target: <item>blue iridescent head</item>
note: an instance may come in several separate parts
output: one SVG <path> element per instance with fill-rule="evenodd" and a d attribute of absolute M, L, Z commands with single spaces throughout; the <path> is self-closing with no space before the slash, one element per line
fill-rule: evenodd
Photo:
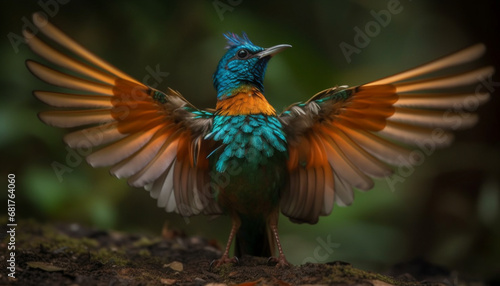
<path fill-rule="evenodd" d="M 216 71 L 213 76 L 213 83 L 217 92 L 218 100 L 231 95 L 231 91 L 243 85 L 249 85 L 254 86 L 263 92 L 263 80 L 269 59 L 273 56 L 291 45 L 279 45 L 268 48 L 263 48 L 253 44 L 244 32 L 241 37 L 233 33 L 228 33 L 224 35 L 228 41 L 227 51 L 220 61 Z"/>

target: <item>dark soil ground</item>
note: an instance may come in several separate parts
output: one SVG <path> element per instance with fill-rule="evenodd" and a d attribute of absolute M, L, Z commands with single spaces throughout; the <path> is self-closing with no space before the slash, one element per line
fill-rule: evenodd
<path fill-rule="evenodd" d="M 309 264 L 280 269 L 267 264 L 267 258 L 241 257 L 239 265 L 226 265 L 216 269 L 210 269 L 210 262 L 221 255 L 220 247 L 214 242 L 200 237 L 185 237 L 174 232 L 164 229 L 162 237 L 156 237 L 92 229 L 75 224 L 42 224 L 32 221 L 22 221 L 16 231 L 16 257 L 15 280 L 7 276 L 8 259 L 6 229 L 1 231 L 0 285 L 169 285 L 332 285 L 458 285 L 487 285 L 479 282 L 468 282 L 460 280 L 446 270 L 417 261 L 410 264 L 397 266 L 391 272 L 395 277 L 359 270 L 344 262 L 335 262 L 323 264 Z"/>

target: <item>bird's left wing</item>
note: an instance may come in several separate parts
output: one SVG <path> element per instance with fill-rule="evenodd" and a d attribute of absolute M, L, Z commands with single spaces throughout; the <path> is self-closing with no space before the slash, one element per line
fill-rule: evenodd
<path fill-rule="evenodd" d="M 447 130 L 469 127 L 477 121 L 477 117 L 468 110 L 483 103 L 489 98 L 489 94 L 476 89 L 476 93 L 466 93 L 456 92 L 456 87 L 469 86 L 478 83 L 480 79 L 491 75 L 495 69 L 490 66 L 455 74 L 449 74 L 449 68 L 475 60 L 485 52 L 485 45 L 477 44 L 454 54 L 407 71 L 376 81 L 356 87 L 335 87 L 320 92 L 306 102 L 292 105 L 280 115 L 288 139 L 289 157 L 288 165 L 289 181 L 282 194 L 281 205 L 282 212 L 293 220 L 300 222 L 316 223 L 320 215 L 328 215 L 331 211 L 335 202 L 340 205 L 349 205 L 353 199 L 353 188 L 368 190 L 373 187 L 373 179 L 392 175 L 391 165 L 399 166 L 421 163 L 422 152 L 414 152 L 407 147 L 436 148 L 449 144 L 453 137 Z M 436 77 L 431 74 L 448 68 L 448 74 Z"/>
<path fill-rule="evenodd" d="M 70 147 L 93 152 L 86 158 L 92 167 L 112 166 L 110 172 L 118 178 L 127 178 L 130 185 L 137 187 L 145 187 L 158 202 L 158 206 L 169 212 L 175 211 L 185 216 L 201 213 L 208 214 L 218 214 L 222 211 L 210 193 L 210 182 L 207 158 L 213 143 L 203 138 L 211 130 L 213 114 L 209 111 L 197 109 L 189 103 L 177 92 L 171 89 L 164 93 L 147 86 L 122 72 L 85 49 L 49 23 L 40 14 L 34 14 L 34 22 L 43 34 L 74 55 L 69 56 L 55 49 L 27 30 L 23 31 L 24 36 L 31 49 L 42 57 L 66 70 L 65 72 L 56 70 L 32 60 L 28 60 L 26 64 L 30 71 L 45 82 L 74 91 L 66 92 L 34 91 L 34 95 L 42 101 L 52 106 L 65 109 L 41 112 L 39 116 L 42 121 L 51 126 L 70 128 L 84 126 L 84 129 L 67 134 L 63 139 Z"/>

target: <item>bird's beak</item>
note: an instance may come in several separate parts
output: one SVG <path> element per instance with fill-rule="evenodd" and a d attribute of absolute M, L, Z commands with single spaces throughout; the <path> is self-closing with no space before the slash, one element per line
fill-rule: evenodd
<path fill-rule="evenodd" d="M 271 57 L 285 49 L 292 47 L 291 45 L 285 44 L 281 44 L 271 47 L 267 48 L 263 51 L 258 53 L 257 56 L 262 59 L 263 58 L 267 56 Z"/>

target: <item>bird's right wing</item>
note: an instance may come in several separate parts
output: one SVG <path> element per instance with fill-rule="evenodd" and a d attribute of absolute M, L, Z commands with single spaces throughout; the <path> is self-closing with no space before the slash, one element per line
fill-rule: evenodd
<path fill-rule="evenodd" d="M 54 69 L 32 60 L 26 62 L 28 69 L 42 80 L 53 85 L 69 89 L 69 92 L 34 91 L 34 95 L 42 101 L 58 109 L 39 113 L 40 119 L 48 125 L 65 128 L 83 127 L 79 130 L 68 134 L 63 139 L 72 148 L 80 148 L 91 154 L 87 156 L 87 160 L 92 167 L 112 166 L 110 173 L 120 178 L 127 178 L 130 185 L 137 187 L 145 187 L 158 202 L 158 206 L 169 212 L 174 211 L 186 216 L 202 213 L 207 214 L 220 214 L 221 210 L 211 192 L 211 181 L 209 176 L 208 155 L 212 150 L 214 142 L 203 139 L 211 129 L 214 114 L 210 111 L 197 109 L 188 102 L 176 91 L 169 89 L 164 93 L 148 86 L 132 78 L 91 53 L 49 23 L 39 14 L 34 14 L 33 21 L 40 32 L 67 50 L 64 54 L 40 39 L 30 31 L 22 31 L 28 44 L 33 51 L 59 67 Z"/>

